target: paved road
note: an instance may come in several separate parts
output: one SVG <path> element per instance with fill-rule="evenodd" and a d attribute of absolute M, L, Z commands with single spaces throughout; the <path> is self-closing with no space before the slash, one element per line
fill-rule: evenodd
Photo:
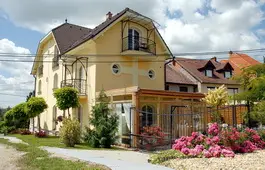
<path fill-rule="evenodd" d="M 76 158 L 82 160 L 96 163 L 105 165 L 107 166 L 113 170 L 170 170 L 172 169 L 161 166 L 150 164 L 147 162 L 148 156 L 147 154 L 143 154 L 138 152 L 128 151 L 114 151 L 92 150 L 85 150 L 67 149 L 48 147 L 41 147 L 51 153 L 53 153 L 59 155 Z"/>

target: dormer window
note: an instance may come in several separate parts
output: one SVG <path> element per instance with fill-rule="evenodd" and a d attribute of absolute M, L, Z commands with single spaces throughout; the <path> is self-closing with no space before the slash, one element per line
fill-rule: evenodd
<path fill-rule="evenodd" d="M 232 74 L 231 75 L 231 71 L 225 71 L 224 73 L 224 77 L 227 78 L 231 78 Z"/>
<path fill-rule="evenodd" d="M 213 70 L 209 69 L 208 69 L 206 70 L 205 71 L 205 76 L 209 77 L 213 77 Z"/>

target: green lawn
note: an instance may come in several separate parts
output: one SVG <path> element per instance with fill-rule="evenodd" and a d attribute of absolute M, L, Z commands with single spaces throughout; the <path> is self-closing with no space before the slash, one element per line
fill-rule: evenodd
<path fill-rule="evenodd" d="M 97 170 L 106 169 L 106 168 L 100 165 L 89 164 L 84 162 L 76 161 L 65 160 L 61 158 L 50 157 L 48 152 L 40 149 L 37 147 L 35 147 L 39 145 L 31 145 L 19 144 L 11 143 L 4 139 L 0 139 L 0 143 L 2 143 L 13 147 L 19 151 L 26 152 L 26 154 L 21 157 L 18 161 L 17 163 L 19 167 L 23 170 L 62 170 L 60 169 L 67 170 Z M 56 140 L 55 138 L 52 140 Z"/>
<path fill-rule="evenodd" d="M 59 137 L 51 136 L 50 136 L 46 138 L 38 138 L 33 135 L 29 135 L 11 134 L 13 135 L 8 135 L 11 136 L 16 137 L 29 144 L 32 146 L 36 146 L 37 147 L 42 146 L 46 146 L 62 148 L 73 149 L 84 149 L 89 150 L 102 149 L 107 150 L 103 148 L 95 148 L 89 147 L 89 146 L 85 144 L 79 144 L 74 146 L 76 147 L 67 147 L 62 143 L 60 142 Z M 112 147 L 114 148 L 107 149 L 110 150 L 124 150 L 120 148 Z"/>

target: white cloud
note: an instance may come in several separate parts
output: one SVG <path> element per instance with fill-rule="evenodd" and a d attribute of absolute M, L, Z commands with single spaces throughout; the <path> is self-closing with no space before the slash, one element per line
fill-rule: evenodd
<path fill-rule="evenodd" d="M 17 53 L 21 56 L 21 54 L 30 54 L 29 50 L 25 48 L 16 46 L 13 42 L 7 39 L 0 39 L 0 53 L 2 53 L 0 56 L 0 92 L 1 90 L 0 97 L 3 100 L 0 100 L 0 106 L 2 107 L 13 106 L 21 102 L 25 101 L 25 99 L 29 92 L 33 90 L 34 85 L 34 81 L 32 76 L 29 74 L 31 69 L 32 63 L 11 62 L 7 62 L 1 61 L 2 60 L 10 60 L 17 59 L 30 60 L 31 58 L 20 58 L 14 54 Z M 1 93 L 2 93 L 13 94 L 11 95 L 2 95 Z M 13 95 L 19 95 L 19 96 L 11 96 Z M 18 97 L 20 96 L 24 96 L 26 97 Z"/>
<path fill-rule="evenodd" d="M 165 40 L 168 44 L 173 53 L 184 52 L 213 51 L 233 50 L 257 48 L 264 48 L 265 44 L 261 40 L 264 36 L 264 26 L 257 31 L 253 31 L 253 28 L 258 26 L 264 19 L 264 11 L 261 10 L 261 5 L 265 4 L 265 0 L 188 0 L 133 0 L 135 1 L 127 0 L 78 0 L 74 1 L 70 0 L 45 1 L 27 0 L 28 1 L 15 0 L 1 2 L 0 7 L 5 13 L 6 16 L 17 25 L 23 27 L 45 33 L 54 27 L 64 22 L 66 17 L 70 23 L 78 24 L 90 27 L 93 27 L 104 21 L 105 14 L 109 11 L 115 14 L 127 7 L 154 19 L 162 25 L 159 29 Z M 172 17 L 176 12 L 183 14 L 178 18 L 172 18 L 167 15 L 168 10 Z M 29 70 L 24 67 L 25 72 Z M 12 74 L 17 73 L 14 70 Z M 12 47 L 16 46 L 13 43 Z"/>
<path fill-rule="evenodd" d="M 14 0 L 1 2 L 0 7 L 14 23 L 20 26 L 46 33 L 55 26 L 63 23 L 66 17 L 69 22 L 86 26 L 93 27 L 97 25 L 103 21 L 105 14 L 109 11 L 116 13 L 127 7 L 146 15 L 158 21 L 162 26 L 160 30 L 169 46 L 173 52 L 209 51 L 236 49 L 241 49 L 258 48 L 264 46 L 260 41 L 259 37 L 254 34 L 252 28 L 258 25 L 263 19 L 264 12 L 259 8 L 264 4 L 264 0 L 233 0 L 235 1 L 227 0 L 172 0 L 136 0 L 132 1 L 128 0 L 104 0 L 94 1 L 81 0 L 73 1 L 69 0 L 43 1 L 27 0 L 29 1 Z M 176 12 L 182 12 L 180 18 L 170 18 L 166 15 L 168 10 L 172 15 Z M 259 35 L 263 31 L 258 31 Z M 210 6 L 214 11 L 208 8 Z"/>

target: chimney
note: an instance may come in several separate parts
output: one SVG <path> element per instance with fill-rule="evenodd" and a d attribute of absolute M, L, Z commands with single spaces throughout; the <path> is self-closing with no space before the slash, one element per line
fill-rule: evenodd
<path fill-rule="evenodd" d="M 106 20 L 107 20 L 111 19 L 113 14 L 110 12 L 109 11 L 106 15 Z"/>

